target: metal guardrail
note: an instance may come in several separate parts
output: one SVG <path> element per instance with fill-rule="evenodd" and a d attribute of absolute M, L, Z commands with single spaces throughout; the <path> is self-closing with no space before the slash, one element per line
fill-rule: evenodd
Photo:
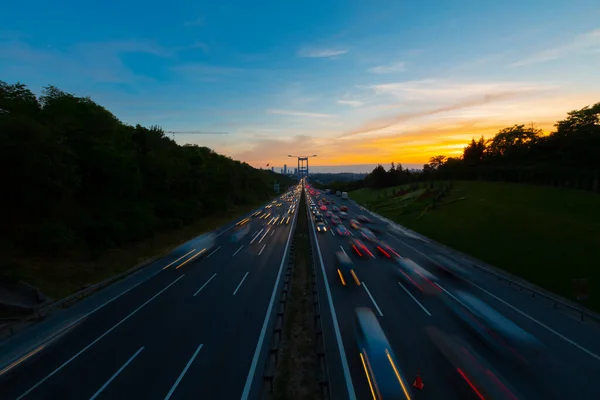
<path fill-rule="evenodd" d="M 168 255 L 172 251 L 168 251 L 156 257 L 151 258 L 125 271 L 83 289 L 34 312 L 5 326 L 0 327 L 0 337 L 8 331 L 8 336 L 11 336 L 21 328 L 28 322 L 42 320 L 53 311 L 59 308 L 64 308 L 98 291 L 135 272 L 144 268 Z"/>
<path fill-rule="evenodd" d="M 491 269 L 468 260 L 459 261 L 456 257 L 448 252 L 445 253 L 447 255 L 458 261 L 462 264 L 467 263 L 481 271 L 493 276 L 498 280 L 507 282 L 511 286 L 515 286 L 521 291 L 525 290 L 531 293 L 533 297 L 541 298 L 552 302 L 555 309 L 564 308 L 579 314 L 582 322 L 586 318 L 596 323 L 600 324 L 600 315 L 592 311 L 587 309 L 582 305 L 574 303 L 565 299 L 561 299 L 556 296 L 542 292 L 529 285 L 518 282 L 502 274 L 492 271 Z M 359 207 L 374 215 L 381 220 L 393 226 L 397 229 L 404 232 L 412 232 L 403 226 L 359 205 Z M 430 240 L 424 241 L 423 239 L 423 243 L 432 244 Z M 440 246 L 447 247 L 442 245 Z"/>

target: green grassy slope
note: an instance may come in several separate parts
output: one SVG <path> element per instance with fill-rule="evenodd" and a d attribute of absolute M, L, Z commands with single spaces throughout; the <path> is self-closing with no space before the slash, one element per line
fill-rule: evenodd
<path fill-rule="evenodd" d="M 471 255 L 566 297 L 574 299 L 573 278 L 588 278 L 590 283 L 590 295 L 589 307 L 600 310 L 599 290 L 600 268 L 595 255 L 600 251 L 600 198 L 597 194 L 560 188 L 491 182 L 455 182 L 447 194 L 441 199 L 436 207 L 423 212 L 431 200 L 408 199 L 409 195 L 394 197 L 393 193 L 407 187 L 379 190 L 363 189 L 350 193 L 351 198 L 377 212 L 433 239 Z M 437 183 L 437 188 L 448 183 Z"/>

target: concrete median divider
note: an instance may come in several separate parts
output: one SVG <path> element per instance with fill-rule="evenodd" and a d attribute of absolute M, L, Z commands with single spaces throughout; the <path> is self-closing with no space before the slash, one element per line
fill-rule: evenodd
<path fill-rule="evenodd" d="M 267 361 L 265 366 L 262 399 L 303 399 L 328 400 L 330 396 L 324 345 L 319 308 L 319 298 L 316 286 L 314 260 L 309 233 L 308 220 L 304 192 L 301 197 L 295 231 L 290 246 L 288 261 L 275 318 Z"/>

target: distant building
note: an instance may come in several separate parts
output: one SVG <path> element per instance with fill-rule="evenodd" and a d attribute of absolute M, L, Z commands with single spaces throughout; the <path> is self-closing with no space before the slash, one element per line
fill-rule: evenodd
<path fill-rule="evenodd" d="M 297 175 L 298 171 L 298 169 L 296 168 L 294 168 L 294 175 Z"/>
<path fill-rule="evenodd" d="M 285 163 L 283 169 L 283 174 L 287 174 L 287 166 Z"/>
<path fill-rule="evenodd" d="M 274 166 L 272 166 L 271 169 L 272 172 L 274 172 Z"/>
<path fill-rule="evenodd" d="M 284 174 L 284 170 L 283 167 L 280 171 L 281 174 Z"/>

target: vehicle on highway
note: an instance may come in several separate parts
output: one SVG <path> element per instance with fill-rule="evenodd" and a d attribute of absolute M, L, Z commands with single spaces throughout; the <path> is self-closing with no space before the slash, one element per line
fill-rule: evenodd
<path fill-rule="evenodd" d="M 367 216 L 363 215 L 358 215 L 357 219 L 362 223 L 370 223 L 371 221 Z"/>
<path fill-rule="evenodd" d="M 347 212 L 348 212 L 348 207 L 346 206 L 341 206 L 340 209 L 340 211 Z"/>
<path fill-rule="evenodd" d="M 338 275 L 343 286 L 350 282 L 354 282 L 358 286 L 360 286 L 360 282 L 354 270 L 354 264 L 350 258 L 345 252 L 341 251 L 337 251 L 336 256 L 338 268 L 337 269 Z"/>
<path fill-rule="evenodd" d="M 457 278 L 467 279 L 470 275 L 466 268 L 460 265 L 453 260 L 446 256 L 441 254 L 437 254 L 429 256 L 435 261 L 436 266 L 446 273 Z"/>
<path fill-rule="evenodd" d="M 314 215 L 315 222 L 324 222 L 324 218 L 323 218 L 322 214 L 315 214 L 315 217 Z"/>
<path fill-rule="evenodd" d="M 336 196 L 341 196 L 341 191 L 336 191 Z"/>
<path fill-rule="evenodd" d="M 331 211 L 327 211 L 325 215 L 327 218 L 331 218 L 333 217 L 333 213 Z"/>
<path fill-rule="evenodd" d="M 327 230 L 327 228 L 324 222 L 318 222 L 316 225 L 317 231 L 320 232 L 326 232 Z"/>
<path fill-rule="evenodd" d="M 250 224 L 246 223 L 247 224 L 240 225 L 235 228 L 233 233 L 231 236 L 231 242 L 237 242 L 246 236 L 250 231 Z"/>
<path fill-rule="evenodd" d="M 356 229 L 358 229 L 357 230 L 361 228 L 361 223 L 354 219 L 352 219 L 351 218 L 350 223 L 351 228 Z"/>
<path fill-rule="evenodd" d="M 346 212 L 340 211 L 339 213 L 339 217 L 342 219 L 346 219 L 348 218 L 348 214 Z"/>
<path fill-rule="evenodd" d="M 350 242 L 350 246 L 353 252 L 359 256 L 360 257 L 362 257 L 366 255 L 373 257 L 374 257 L 373 253 L 372 253 L 364 243 L 364 242 L 359 239 L 351 239 Z"/>
<path fill-rule="evenodd" d="M 341 236 L 350 236 L 351 234 L 351 233 L 345 226 L 340 224 L 334 229 L 336 229 L 336 233 Z"/>
<path fill-rule="evenodd" d="M 332 224 L 341 224 L 341 219 L 337 216 L 333 215 L 335 216 L 332 216 L 331 220 Z"/>
<path fill-rule="evenodd" d="M 502 355 L 526 364 L 529 358 L 536 359 L 546 352 L 545 346 L 535 337 L 496 310 L 491 306 L 470 293 L 457 289 L 452 295 L 443 296 L 443 300 L 449 308 L 470 330 L 476 334 L 490 347 Z"/>
<path fill-rule="evenodd" d="M 341 198 L 345 200 L 349 199 L 348 198 L 348 193 L 346 192 L 342 192 Z"/>
<path fill-rule="evenodd" d="M 434 345 L 457 373 L 457 377 L 463 380 L 468 388 L 473 391 L 476 398 L 485 399 L 514 399 L 525 398 L 524 396 L 518 395 L 505 378 L 501 376 L 491 363 L 490 363 L 465 340 L 455 335 L 449 335 L 438 328 L 433 326 L 427 326 L 424 330 L 426 334 Z"/>
<path fill-rule="evenodd" d="M 392 258 L 400 257 L 400 256 L 390 245 L 383 241 L 378 241 L 377 244 L 376 248 L 379 253 L 386 257 L 391 259 Z"/>
<path fill-rule="evenodd" d="M 401 370 L 388 340 L 374 313 L 370 308 L 362 307 L 355 309 L 354 329 L 356 342 L 361 360 L 373 398 L 378 400 L 393 399 L 402 399 L 411 400 L 412 398 L 410 382 L 405 377 Z"/>
<path fill-rule="evenodd" d="M 199 254 L 205 255 L 211 251 L 216 245 L 216 240 L 217 236 L 212 232 L 208 232 L 203 234 L 192 240 L 193 245 L 196 249 L 200 249 Z"/>
<path fill-rule="evenodd" d="M 439 280 L 435 276 L 411 259 L 405 257 L 401 257 L 396 259 L 398 267 L 398 276 L 406 283 L 414 287 L 427 295 L 438 295 L 441 291 L 436 284 Z"/>
<path fill-rule="evenodd" d="M 378 240 L 376 236 L 373 232 L 368 229 L 363 227 L 359 231 L 362 238 L 371 242 L 375 242 Z"/>
<path fill-rule="evenodd" d="M 337 206 L 333 206 L 332 209 L 333 212 L 339 212 L 339 208 Z"/>
<path fill-rule="evenodd" d="M 324 205 L 323 204 L 320 208 L 321 211 L 327 211 L 327 207 Z"/>

